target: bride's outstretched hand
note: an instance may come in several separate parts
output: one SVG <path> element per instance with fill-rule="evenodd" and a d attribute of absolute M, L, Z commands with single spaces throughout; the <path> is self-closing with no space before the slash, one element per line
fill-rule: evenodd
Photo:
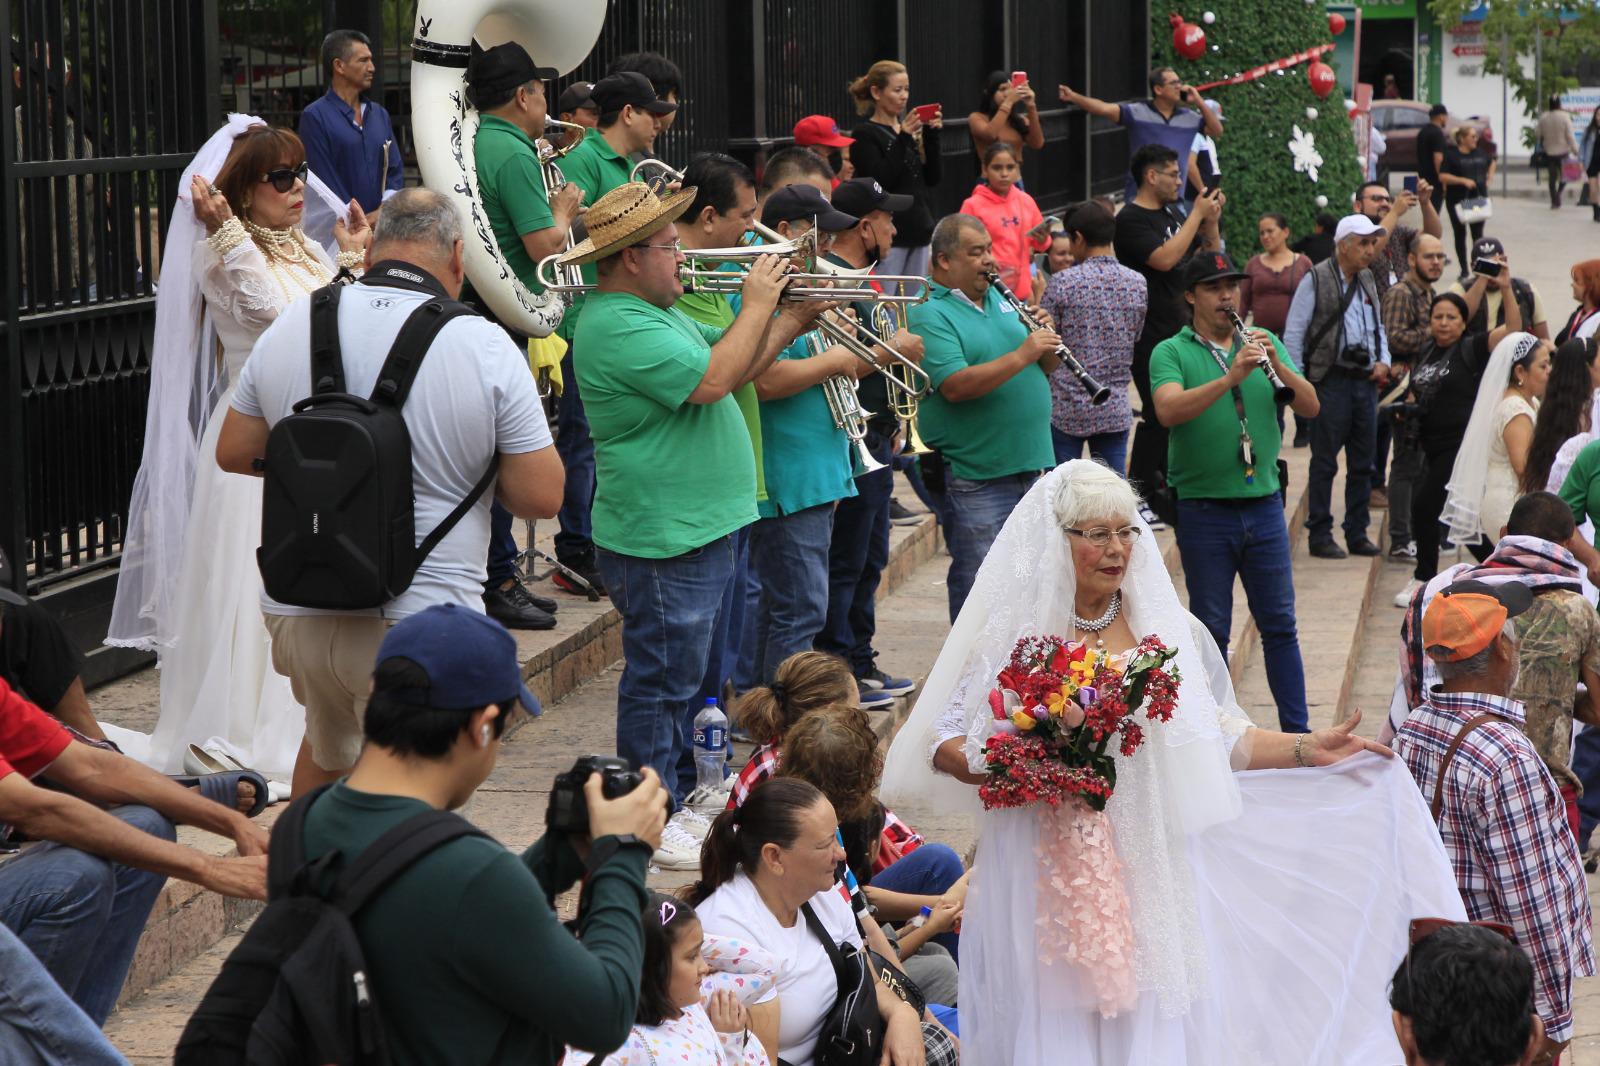
<path fill-rule="evenodd" d="M 1317 730 L 1306 735 L 1304 743 L 1304 760 L 1314 766 L 1324 766 L 1333 764 L 1364 751 L 1370 751 L 1388 757 L 1393 757 L 1394 752 L 1386 746 L 1355 734 L 1355 730 L 1361 719 L 1361 713 L 1358 708 L 1346 721 L 1330 728 Z"/>

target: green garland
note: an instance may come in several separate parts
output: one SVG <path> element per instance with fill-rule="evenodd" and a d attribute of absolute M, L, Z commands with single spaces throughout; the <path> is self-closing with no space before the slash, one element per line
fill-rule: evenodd
<path fill-rule="evenodd" d="M 1351 127 L 1339 87 L 1319 100 L 1310 87 L 1305 63 L 1253 81 L 1206 90 L 1200 95 L 1219 101 L 1224 119 L 1224 135 L 1217 141 L 1227 202 L 1221 220 L 1230 255 L 1240 264 L 1258 251 L 1257 222 L 1262 214 L 1276 210 L 1288 218 L 1294 239 L 1312 232 L 1314 216 L 1324 211 L 1339 217 L 1349 213 L 1352 196 L 1361 178 Z M 1173 7 L 1168 2 L 1151 5 L 1152 66 L 1171 66 L 1185 82 L 1197 85 L 1220 80 L 1331 40 L 1324 4 L 1289 0 L 1194 0 L 1193 6 Z M 1206 35 L 1206 53 L 1197 61 L 1184 60 L 1173 51 L 1169 15 L 1175 13 L 1200 26 Z M 1294 168 L 1289 146 L 1295 126 L 1312 135 L 1323 161 L 1316 182 Z M 1215 12 L 1215 21 L 1208 25 L 1201 20 L 1205 10 Z M 1327 207 L 1317 207 L 1316 196 L 1326 196 Z M 1305 109 L 1315 107 L 1318 117 L 1309 120 Z"/>

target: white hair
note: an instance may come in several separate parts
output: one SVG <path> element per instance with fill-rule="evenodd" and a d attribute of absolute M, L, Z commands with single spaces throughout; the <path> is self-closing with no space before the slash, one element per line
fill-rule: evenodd
<path fill-rule="evenodd" d="M 1073 528 L 1090 519 L 1120 518 L 1132 524 L 1137 518 L 1140 498 L 1127 481 L 1102 464 L 1094 463 L 1080 468 L 1070 477 L 1063 478 L 1053 506 L 1058 525 Z"/>

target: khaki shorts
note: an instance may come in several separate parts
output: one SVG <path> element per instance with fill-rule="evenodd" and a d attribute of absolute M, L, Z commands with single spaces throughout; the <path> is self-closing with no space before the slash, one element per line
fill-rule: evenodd
<path fill-rule="evenodd" d="M 333 615 L 300 616 L 264 614 L 270 638 L 273 669 L 290 680 L 293 694 L 306 710 L 306 736 L 316 765 L 325 770 L 346 770 L 353 766 L 362 747 L 364 714 L 380 644 L 393 621 L 373 616 Z"/>

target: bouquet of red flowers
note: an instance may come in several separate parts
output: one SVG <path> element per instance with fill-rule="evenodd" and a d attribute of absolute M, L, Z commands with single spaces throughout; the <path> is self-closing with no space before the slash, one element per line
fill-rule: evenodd
<path fill-rule="evenodd" d="M 1177 653 L 1153 634 L 1140 641 L 1124 671 L 1117 671 L 1107 653 L 1053 636 L 1020 638 L 988 697 L 998 730 L 984 745 L 989 778 L 978 791 L 986 809 L 1022 807 L 1040 803 L 1056 806 L 1075 796 L 1096 811 L 1103 811 L 1116 783 L 1115 757 L 1107 750 L 1115 738 L 1123 756 L 1132 756 L 1145 740 L 1144 728 L 1135 715 L 1143 707 L 1145 720 L 1167 722 L 1172 716 L 1181 675 L 1176 667 L 1168 665 Z"/>

